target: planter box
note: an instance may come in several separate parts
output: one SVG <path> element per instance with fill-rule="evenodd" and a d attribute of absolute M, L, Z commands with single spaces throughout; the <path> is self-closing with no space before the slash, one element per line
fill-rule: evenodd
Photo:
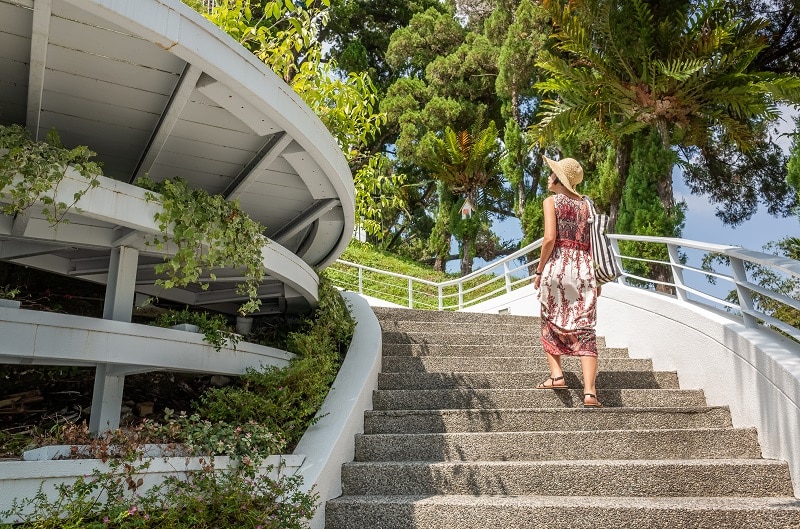
<path fill-rule="evenodd" d="M 73 484 L 79 477 L 90 476 L 95 469 L 104 472 L 110 471 L 110 465 L 98 459 L 56 459 L 69 455 L 75 451 L 85 453 L 86 447 L 75 447 L 65 445 L 44 447 L 26 453 L 25 457 L 32 460 L 0 462 L 0 511 L 11 509 L 13 499 L 21 500 L 34 497 L 40 489 L 52 500 L 58 497 L 56 486 L 64 484 Z M 143 482 L 139 490 L 143 492 L 160 483 L 168 476 L 182 477 L 191 472 L 201 471 L 212 460 L 216 469 L 223 470 L 229 468 L 231 462 L 230 458 L 224 456 L 206 457 L 176 457 L 170 449 L 167 456 L 162 456 L 162 445 L 147 445 L 144 451 L 145 456 L 143 461 L 149 461 L 149 467 L 136 475 L 136 479 L 142 478 Z M 275 478 L 281 475 L 292 475 L 296 473 L 303 462 L 304 457 L 295 455 L 274 455 L 265 459 L 261 466 L 261 474 Z M 10 518 L 6 519 L 0 518 L 0 523 L 12 523 L 20 520 Z M 30 510 L 22 512 L 28 514 Z"/>
<path fill-rule="evenodd" d="M 14 308 L 19 309 L 22 303 L 18 300 L 8 299 L 2 298 L 4 299 L 0 299 L 0 308 Z"/>

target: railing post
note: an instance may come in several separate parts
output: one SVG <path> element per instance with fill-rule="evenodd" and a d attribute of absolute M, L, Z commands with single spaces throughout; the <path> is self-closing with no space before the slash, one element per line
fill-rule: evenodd
<path fill-rule="evenodd" d="M 408 306 L 409 308 L 413 308 L 413 279 L 409 277 L 408 282 Z"/>
<path fill-rule="evenodd" d="M 459 281 L 458 286 L 458 307 L 460 311 L 463 307 L 463 283 Z"/>
<path fill-rule="evenodd" d="M 688 299 L 685 287 L 682 270 L 680 266 L 680 257 L 677 246 L 672 244 L 667 244 L 673 278 L 673 282 L 676 290 L 676 294 L 679 300 L 685 303 Z"/>
<path fill-rule="evenodd" d="M 739 300 L 739 304 L 742 309 L 742 316 L 745 327 L 754 328 L 758 326 L 757 319 L 751 314 L 744 312 L 745 310 L 749 311 L 753 311 L 753 303 L 751 291 L 744 285 L 747 281 L 747 276 L 743 261 L 740 258 L 730 257 L 731 267 L 736 286 L 737 296 Z"/>
<path fill-rule="evenodd" d="M 503 263 L 506 292 L 509 293 L 511 292 L 511 286 L 510 269 L 507 261 Z"/>
<path fill-rule="evenodd" d="M 443 288 L 440 284 L 438 287 L 438 306 L 440 311 L 443 310 Z"/>
<path fill-rule="evenodd" d="M 622 266 L 622 262 L 621 253 L 619 247 L 619 241 L 615 239 L 610 239 L 610 243 L 612 247 L 614 257 L 616 261 L 619 271 L 624 273 L 624 269 Z M 622 284 L 623 275 L 622 275 L 614 281 Z"/>
<path fill-rule="evenodd" d="M 360 265 L 358 268 L 358 280 L 359 294 L 363 294 L 363 269 Z"/>

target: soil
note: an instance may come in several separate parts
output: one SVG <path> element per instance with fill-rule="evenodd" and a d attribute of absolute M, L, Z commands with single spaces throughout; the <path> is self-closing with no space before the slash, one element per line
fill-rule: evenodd
<path fill-rule="evenodd" d="M 37 366 L 0 364 L 0 458 L 17 458 L 36 435 L 46 435 L 56 424 L 88 422 L 94 381 L 94 368 Z M 0 290 L 6 292 L 12 289 L 20 290 L 13 298 L 20 301 L 23 309 L 43 310 L 102 318 L 104 286 L 0 262 Z M 212 376 L 163 372 L 150 372 L 126 377 L 123 398 L 123 414 L 121 425 L 134 424 L 146 417 L 158 419 L 163 417 L 165 408 L 190 412 L 192 403 L 211 385 Z M 147 323 L 154 317 L 150 315 L 134 315 L 135 322 Z"/>

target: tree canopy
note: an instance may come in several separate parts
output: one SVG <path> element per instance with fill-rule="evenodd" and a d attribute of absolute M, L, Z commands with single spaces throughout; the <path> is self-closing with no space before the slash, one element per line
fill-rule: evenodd
<path fill-rule="evenodd" d="M 519 241 L 501 241 L 492 229 L 497 220 L 514 215 L 521 221 L 524 243 L 540 237 L 543 223 L 541 204 L 547 187 L 541 154 L 573 156 L 583 161 L 587 176 L 583 189 L 617 224 L 618 231 L 679 236 L 684 221 L 685 205 L 675 203 L 671 182 L 677 165 L 692 193 L 701 194 L 718 207 L 718 216 L 731 226 L 746 221 L 761 205 L 776 216 L 792 215 L 799 199 L 787 180 L 787 155 L 775 144 L 773 127 L 783 105 L 800 102 L 800 13 L 792 0 L 625 0 L 521 0 L 441 1 L 308 0 L 306 4 L 258 0 L 224 0 L 209 16 L 274 69 L 299 92 L 337 137 L 351 165 L 356 182 L 359 223 L 374 244 L 441 266 L 451 258 L 451 241 L 457 241 L 463 271 L 470 270 L 474 256 L 487 258 L 517 248 Z M 486 178 L 477 178 L 468 167 L 472 156 L 483 159 Z M 474 218 L 462 219 L 457 211 L 467 198 L 477 209 Z"/>

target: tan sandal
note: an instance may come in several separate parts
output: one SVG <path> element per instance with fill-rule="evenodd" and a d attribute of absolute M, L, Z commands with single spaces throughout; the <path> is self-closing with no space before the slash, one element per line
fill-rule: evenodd
<path fill-rule="evenodd" d="M 564 380 L 564 375 L 557 377 L 550 377 L 541 383 L 536 386 L 536 389 L 548 389 L 555 390 L 570 389 L 566 382 L 562 385 L 556 385 L 555 382 L 560 380 Z M 550 383 L 549 385 L 545 384 L 549 381 Z"/>

